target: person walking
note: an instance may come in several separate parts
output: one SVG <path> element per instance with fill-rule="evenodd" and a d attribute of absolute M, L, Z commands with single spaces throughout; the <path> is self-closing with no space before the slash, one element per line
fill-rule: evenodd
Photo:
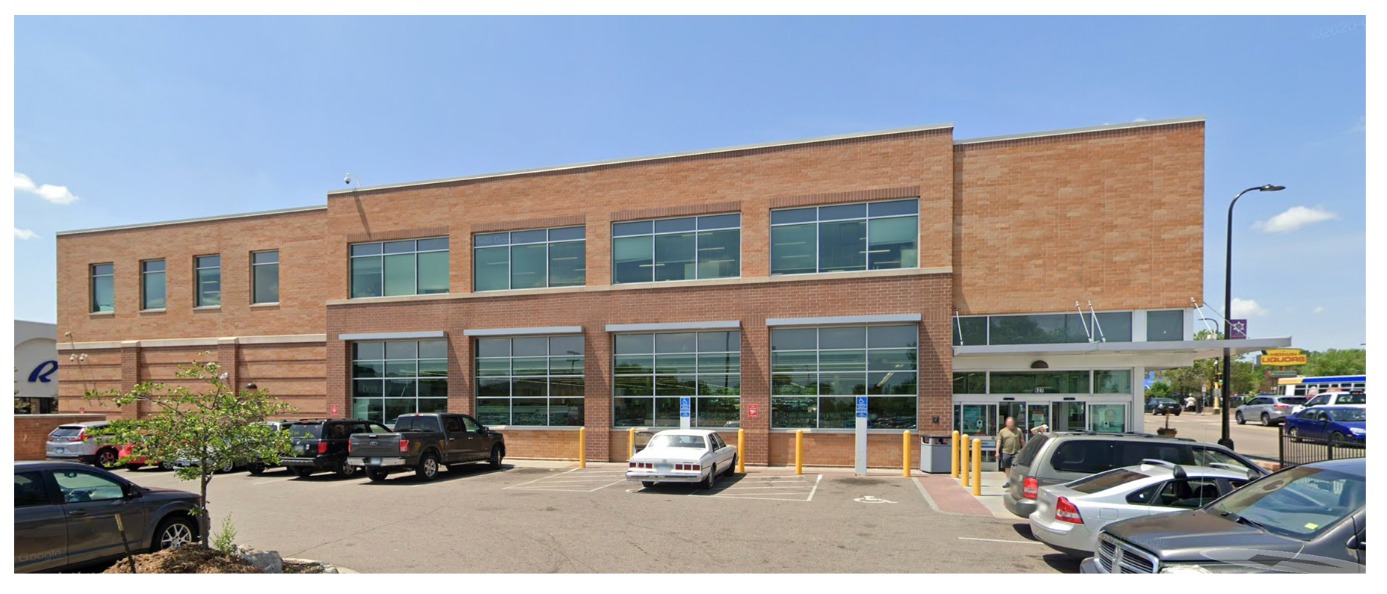
<path fill-rule="evenodd" d="M 999 455 L 999 470 L 1005 473 L 1011 466 L 1016 455 L 1022 447 L 1023 432 L 1015 426 L 1014 417 L 1006 417 L 1005 425 L 999 432 L 996 438 Z"/>

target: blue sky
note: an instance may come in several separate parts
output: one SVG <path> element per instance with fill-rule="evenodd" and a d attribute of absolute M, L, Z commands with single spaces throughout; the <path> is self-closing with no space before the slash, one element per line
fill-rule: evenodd
<path fill-rule="evenodd" d="M 1366 59 L 1363 17 L 1200 18 L 512 18 L 15 18 L 15 167 L 15 276 L 15 318 L 50 322 L 55 319 L 55 231 L 321 204 L 349 170 L 371 185 L 953 121 L 957 139 L 1197 115 L 1207 116 L 1205 300 L 1221 308 L 1226 207 L 1236 191 L 1266 182 L 1287 185 L 1286 192 L 1246 196 L 1235 214 L 1234 292 L 1255 336 L 1294 335 L 1297 347 L 1355 348 L 1365 341 Z"/>

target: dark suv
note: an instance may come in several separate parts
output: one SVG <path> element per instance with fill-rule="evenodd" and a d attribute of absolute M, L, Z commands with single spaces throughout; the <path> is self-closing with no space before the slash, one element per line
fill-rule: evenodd
<path fill-rule="evenodd" d="M 1040 487 L 1068 482 L 1111 469 L 1137 465 L 1148 459 L 1161 460 L 1188 466 L 1208 466 L 1219 463 L 1248 468 L 1249 479 L 1269 474 L 1262 467 L 1224 447 L 1183 438 L 1165 437 L 1140 433 L 1057 432 L 1038 435 L 1030 438 L 1016 457 L 1007 475 L 1007 484 L 1002 497 L 1005 507 L 1015 515 L 1025 518 L 1035 511 Z"/>
<path fill-rule="evenodd" d="M 306 477 L 318 472 L 331 472 L 340 477 L 350 477 L 359 469 L 348 463 L 349 446 L 348 442 L 350 435 L 360 433 L 389 433 L 388 429 L 379 423 L 357 419 L 305 419 L 293 423 L 284 430 L 290 431 L 291 447 L 289 454 L 281 456 L 281 464 L 298 477 Z"/>

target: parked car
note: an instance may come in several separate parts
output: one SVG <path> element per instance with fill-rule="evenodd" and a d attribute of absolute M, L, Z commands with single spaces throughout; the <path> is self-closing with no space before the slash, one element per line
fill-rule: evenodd
<path fill-rule="evenodd" d="M 256 462 L 248 465 L 247 467 L 249 474 L 257 476 L 263 474 L 265 470 L 279 465 L 268 465 L 260 462 Z M 291 421 L 268 421 L 264 423 L 269 426 L 276 432 L 283 431 L 289 428 L 294 423 Z M 288 456 L 293 447 L 290 447 L 281 452 L 281 456 Z"/>
<path fill-rule="evenodd" d="M 1306 408 L 1317 406 L 1354 405 L 1361 405 L 1366 406 L 1366 393 L 1363 391 L 1354 391 L 1352 392 L 1330 392 L 1318 394 L 1310 398 L 1302 404 L 1295 407 L 1292 412 L 1298 412 Z"/>
<path fill-rule="evenodd" d="M 106 468 L 113 467 L 119 462 L 121 446 L 112 442 L 109 437 L 94 435 L 97 430 L 109 427 L 109 422 L 105 421 L 87 422 L 61 425 L 49 433 L 46 445 L 46 458 L 50 460 L 67 461 L 76 461 Z"/>
<path fill-rule="evenodd" d="M 331 472 L 340 477 L 349 477 L 356 473 L 360 465 L 349 464 L 349 437 L 354 434 L 379 434 L 388 433 L 387 429 L 379 423 L 357 419 L 305 419 L 291 423 L 287 429 L 290 433 L 291 442 L 289 454 L 280 456 L 281 464 L 290 470 L 295 476 L 306 477 L 319 472 Z"/>
<path fill-rule="evenodd" d="M 1291 572 L 1295 573 L 1360 572 L 1366 571 L 1366 458 L 1337 460 L 1292 467 L 1260 479 L 1200 509 L 1115 522 L 1099 531 L 1097 555 L 1080 563 L 1083 573 L 1242 573 Z"/>
<path fill-rule="evenodd" d="M 450 471 L 461 465 L 486 461 L 492 468 L 500 468 L 505 454 L 504 435 L 491 430 L 468 415 L 446 413 L 402 415 L 395 420 L 392 431 L 377 430 L 353 434 L 349 440 L 350 464 L 364 467 L 370 481 L 384 481 L 390 473 L 398 471 L 413 471 L 421 480 L 431 480 L 436 477 L 441 465 L 447 465 Z"/>
<path fill-rule="evenodd" d="M 1144 460 L 1163 460 L 1184 466 L 1210 466 L 1217 463 L 1246 468 L 1259 477 L 1268 472 L 1252 461 L 1222 446 L 1197 442 L 1191 439 L 1136 433 L 1110 434 L 1090 432 L 1058 432 L 1031 436 L 1017 455 L 1007 475 L 1007 482 L 1002 494 L 1003 505 L 1018 517 L 1027 518 L 1034 512 L 1041 487 L 1066 483 L 1100 472 L 1139 464 Z"/>
<path fill-rule="evenodd" d="M 1029 516 L 1032 534 L 1050 547 L 1076 559 L 1092 556 L 1096 545 L 1096 534 L 1107 524 L 1123 519 L 1176 512 L 1201 507 L 1249 482 L 1248 469 L 1215 463 L 1212 467 L 1184 466 L 1161 460 L 1146 460 L 1140 465 L 1106 471 L 1065 484 L 1040 488 L 1036 511 Z"/>
<path fill-rule="evenodd" d="M 1245 424 L 1248 419 L 1256 419 L 1264 426 L 1270 426 L 1281 423 L 1284 419 L 1292 414 L 1297 406 L 1303 405 L 1307 399 L 1299 396 L 1269 395 L 1260 395 L 1235 409 L 1235 418 L 1238 424 Z"/>
<path fill-rule="evenodd" d="M 640 481 L 644 487 L 649 488 L 660 482 L 702 483 L 705 488 L 713 488 L 719 474 L 733 472 L 737 461 L 737 447 L 726 444 L 717 432 L 710 430 L 666 430 L 655 434 L 643 449 L 630 458 L 626 475 L 627 481 Z"/>
<path fill-rule="evenodd" d="M 15 522 L 14 573 L 63 570 L 109 561 L 124 555 L 125 547 L 114 516 L 120 514 L 125 530 L 124 538 L 134 552 L 155 551 L 201 541 L 198 523 L 190 511 L 197 505 L 197 495 L 182 491 L 141 487 L 105 470 L 70 462 L 23 462 L 14 464 Z"/>
<path fill-rule="evenodd" d="M 1294 441 L 1304 440 L 1329 443 L 1334 446 L 1366 444 L 1366 406 L 1325 405 L 1307 408 L 1287 418 L 1285 422 L 1285 433 Z"/>
<path fill-rule="evenodd" d="M 1176 400 L 1165 398 L 1152 398 L 1146 402 L 1145 412 L 1158 415 L 1165 415 L 1172 414 L 1179 416 L 1182 410 L 1182 406 Z"/>

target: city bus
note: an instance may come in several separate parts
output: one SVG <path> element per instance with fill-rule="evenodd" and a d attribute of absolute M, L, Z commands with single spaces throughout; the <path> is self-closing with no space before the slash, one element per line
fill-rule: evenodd
<path fill-rule="evenodd" d="M 1278 379 L 1277 394 L 1292 396 L 1309 396 L 1312 391 L 1317 394 L 1334 391 L 1350 392 L 1357 391 L 1366 391 L 1366 375 L 1346 375 L 1342 376 L 1326 376 L 1310 377 L 1300 376 L 1289 378 Z"/>

